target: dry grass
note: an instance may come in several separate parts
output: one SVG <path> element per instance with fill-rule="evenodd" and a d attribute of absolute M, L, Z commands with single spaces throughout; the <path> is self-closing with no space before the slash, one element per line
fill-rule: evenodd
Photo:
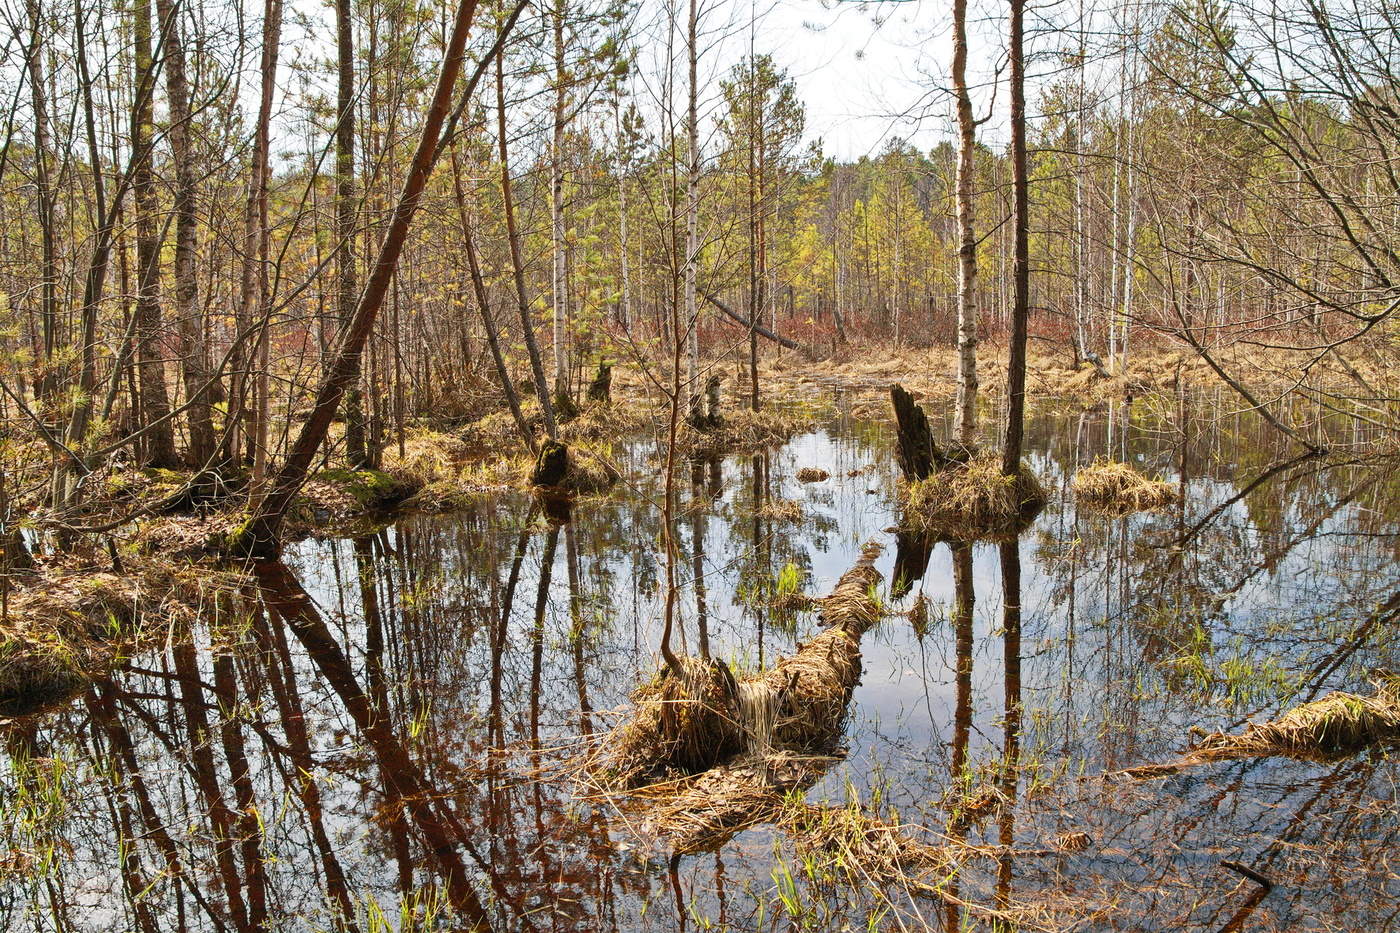
<path fill-rule="evenodd" d="M 831 594 L 821 601 L 821 616 L 827 628 L 771 670 L 737 681 L 724 663 L 682 657 L 680 677 L 665 667 L 633 695 L 634 711 L 577 765 L 606 790 L 631 790 L 661 780 L 694 774 L 731 762 L 743 753 L 762 756 L 774 749 L 805 754 L 826 752 L 838 741 L 849 701 L 860 672 L 859 637 L 880 618 L 882 610 L 871 592 L 881 577 L 872 565 L 880 549 L 871 543 L 858 563 L 844 574 Z"/>
<path fill-rule="evenodd" d="M 240 590 L 246 581 L 240 574 L 168 561 L 142 560 L 129 565 L 126 573 L 118 574 L 73 566 L 45 569 L 28 585 L 11 592 L 7 616 L 0 625 L 0 715 L 17 716 L 39 712 L 59 705 L 141 645 L 164 636 L 174 627 L 181 629 L 227 605 L 228 598 Z"/>
<path fill-rule="evenodd" d="M 436 482 L 453 479 L 458 475 L 461 465 L 468 457 L 469 448 L 466 442 L 457 436 L 419 428 L 406 433 L 403 456 L 400 456 L 397 444 L 390 443 L 384 452 L 383 470 L 407 484 L 420 488 Z"/>
<path fill-rule="evenodd" d="M 796 523 L 802 519 L 803 513 L 801 503 L 793 500 L 774 497 L 766 500 L 754 513 L 757 517 L 780 522 Z"/>
<path fill-rule="evenodd" d="M 700 772 L 744 750 L 744 736 L 738 720 L 738 685 L 724 662 L 713 662 L 691 657 L 680 657 L 680 677 L 666 666 L 632 695 L 634 714 L 614 729 L 587 767 L 604 786 L 613 789 L 633 789 L 657 781 Z"/>
<path fill-rule="evenodd" d="M 713 455 L 738 452 L 753 452 L 785 442 L 793 435 L 810 427 L 816 421 L 813 413 L 766 408 L 757 412 L 747 409 L 728 409 L 723 412 L 723 424 L 703 432 L 686 423 L 682 425 L 677 438 L 677 449 L 684 456 Z"/>
<path fill-rule="evenodd" d="M 1027 527 L 1044 506 L 1047 496 L 1038 480 L 1023 464 L 1015 478 L 1002 475 L 1000 460 L 995 455 L 984 454 L 972 458 L 965 464 L 953 464 L 923 480 L 900 484 L 900 495 L 904 511 L 903 525 L 908 532 L 943 540 L 969 541 L 1017 535 Z"/>
<path fill-rule="evenodd" d="M 652 786 L 634 809 L 640 815 L 648 831 L 664 837 L 672 850 L 680 855 L 717 850 L 736 834 L 751 827 L 778 821 L 783 813 L 789 793 L 808 788 L 821 776 L 831 759 L 813 759 L 775 753 L 765 756 L 751 756 L 730 764 L 713 768 L 676 784 Z"/>
<path fill-rule="evenodd" d="M 819 482 L 827 480 L 830 476 L 829 472 L 819 468 L 805 467 L 797 471 L 795 477 L 799 482 L 806 483 L 810 483 Z"/>
<path fill-rule="evenodd" d="M 621 476 L 605 449 L 580 445 L 570 446 L 569 457 L 569 469 L 565 479 L 564 490 L 573 495 L 588 495 L 602 492 L 612 487 Z"/>
<path fill-rule="evenodd" d="M 965 846 L 936 846 L 920 841 L 901 824 L 879 818 L 854 801 L 845 807 L 823 806 L 791 802 L 780 817 L 780 826 L 793 840 L 800 855 L 817 859 L 858 887 L 872 882 L 930 893 L 940 893 L 940 882 L 975 850 Z"/>
<path fill-rule="evenodd" d="M 1072 484 L 1076 500 L 1085 508 L 1113 515 L 1121 515 L 1164 508 L 1178 501 L 1177 492 L 1171 485 L 1145 476 L 1127 464 L 1113 461 L 1106 458 L 1097 458 L 1092 464 L 1077 471 Z"/>
<path fill-rule="evenodd" d="M 1187 756 L 1191 761 L 1205 761 L 1260 756 L 1282 756 L 1307 760 L 1330 761 L 1351 756 L 1377 746 L 1390 746 L 1400 743 L 1400 678 L 1388 677 L 1379 679 L 1375 695 L 1363 696 L 1339 691 L 1289 710 L 1277 720 L 1249 725 L 1241 735 L 1213 733 L 1202 738 Z"/>

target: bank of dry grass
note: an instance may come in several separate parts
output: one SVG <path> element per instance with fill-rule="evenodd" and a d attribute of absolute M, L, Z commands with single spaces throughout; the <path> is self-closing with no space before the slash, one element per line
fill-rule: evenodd
<path fill-rule="evenodd" d="M 51 564 L 28 576 L 9 595 L 7 611 L 0 623 L 0 716 L 30 715 L 60 705 L 142 646 L 158 643 L 173 631 L 183 631 L 198 620 L 229 611 L 246 580 L 238 573 L 163 560 L 145 559 L 129 563 L 121 574 L 75 564 Z"/>
<path fill-rule="evenodd" d="M 1388 676 L 1378 679 L 1375 693 L 1369 696 L 1337 691 L 1289 710 L 1275 720 L 1248 725 L 1241 734 L 1210 733 L 1199 740 L 1188 756 L 1191 761 L 1206 761 L 1263 756 L 1282 756 L 1305 760 L 1332 761 L 1352 756 L 1374 747 L 1393 747 L 1400 743 L 1400 678 Z"/>

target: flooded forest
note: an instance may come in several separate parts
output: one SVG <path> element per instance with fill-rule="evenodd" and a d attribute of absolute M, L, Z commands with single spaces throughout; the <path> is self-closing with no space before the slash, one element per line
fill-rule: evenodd
<path fill-rule="evenodd" d="M 24 933 L 431 933 L 435 931 L 1384 931 L 1400 923 L 1400 12 L 1387 0 L 1077 0 L 909 0 L 330 0 L 0 0 L 0 929 Z"/>

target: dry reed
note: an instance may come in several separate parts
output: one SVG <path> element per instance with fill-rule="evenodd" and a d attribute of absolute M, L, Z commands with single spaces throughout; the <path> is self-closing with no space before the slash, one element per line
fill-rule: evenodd
<path fill-rule="evenodd" d="M 1186 757 L 1193 762 L 1261 756 L 1282 756 L 1306 760 L 1331 761 L 1351 756 L 1377 746 L 1393 746 L 1400 742 L 1400 677 L 1378 678 L 1376 694 L 1367 696 L 1338 691 L 1291 709 L 1276 720 L 1248 725 L 1240 735 L 1212 733 L 1203 737 Z"/>

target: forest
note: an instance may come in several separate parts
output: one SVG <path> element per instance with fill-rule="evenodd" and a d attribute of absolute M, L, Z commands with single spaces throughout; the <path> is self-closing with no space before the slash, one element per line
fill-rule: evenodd
<path fill-rule="evenodd" d="M 1392 862 L 1400 770 L 1400 19 L 1390 0 L 951 0 L 330 0 L 0 0 L 0 921 L 11 931 L 289 931 L 1382 930 L 1394 927 L 1400 883 Z"/>

